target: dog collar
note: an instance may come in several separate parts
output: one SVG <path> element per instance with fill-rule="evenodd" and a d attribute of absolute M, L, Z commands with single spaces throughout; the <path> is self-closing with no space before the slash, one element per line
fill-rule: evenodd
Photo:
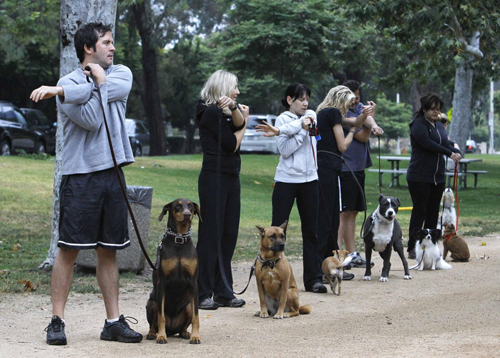
<path fill-rule="evenodd" d="M 450 239 L 450 238 L 456 235 L 456 232 L 448 235 L 443 236 L 444 240 L 445 238 L 447 243 Z"/>
<path fill-rule="evenodd" d="M 192 231 L 191 227 L 188 232 L 184 234 L 174 233 L 176 232 L 172 231 L 170 227 L 167 227 L 166 231 L 163 235 L 162 240 L 169 238 L 169 239 L 173 239 L 176 244 L 184 244 L 190 240 L 191 240 Z M 161 244 L 160 242 L 160 246 L 161 248 Z"/>
<path fill-rule="evenodd" d="M 278 258 L 279 259 L 273 260 L 264 260 L 261 256 L 260 251 L 257 257 L 257 259 L 262 263 L 261 272 L 264 267 L 264 266 L 268 266 L 272 269 L 274 269 L 275 265 L 279 262 L 282 256 L 281 254 Z"/>

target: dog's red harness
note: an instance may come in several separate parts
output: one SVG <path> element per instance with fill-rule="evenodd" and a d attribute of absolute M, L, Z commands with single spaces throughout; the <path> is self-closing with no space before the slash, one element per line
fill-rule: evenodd
<path fill-rule="evenodd" d="M 448 235 L 444 235 L 443 238 L 446 239 L 446 243 L 448 243 L 448 241 L 449 241 L 451 237 L 456 236 L 456 232 L 453 233 Z"/>

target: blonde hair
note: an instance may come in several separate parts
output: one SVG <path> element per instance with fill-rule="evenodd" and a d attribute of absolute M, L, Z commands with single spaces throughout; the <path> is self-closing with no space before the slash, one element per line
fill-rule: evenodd
<path fill-rule="evenodd" d="M 218 70 L 209 77 L 200 93 L 200 98 L 204 101 L 206 105 L 214 104 L 219 101 L 220 97 L 225 96 L 230 97 L 233 91 L 238 85 L 238 80 L 237 76 L 232 73 L 222 70 Z"/>
<path fill-rule="evenodd" d="M 336 86 L 330 90 L 323 101 L 317 108 L 316 112 L 317 114 L 324 109 L 333 107 L 339 109 L 343 116 L 346 114 L 352 101 L 355 97 L 354 93 L 346 86 Z"/>

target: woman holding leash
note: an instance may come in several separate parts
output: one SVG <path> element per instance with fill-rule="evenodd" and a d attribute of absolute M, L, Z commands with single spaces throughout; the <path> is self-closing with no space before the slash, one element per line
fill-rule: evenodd
<path fill-rule="evenodd" d="M 249 112 L 248 106 L 236 103 L 236 99 L 239 94 L 237 77 L 231 73 L 220 70 L 210 76 L 201 92 L 196 109 L 196 118 L 198 123 L 203 154 L 203 161 L 198 184 L 201 214 L 197 247 L 199 270 L 198 284 L 199 294 L 199 308 L 213 310 L 219 307 L 243 307 L 245 300 L 235 298 L 234 294 L 226 287 L 220 272 L 219 264 L 223 266 L 228 283 L 232 286 L 231 261 L 235 249 L 239 227 L 240 213 L 240 183 L 239 176 L 241 164 L 239 149 L 248 122 Z M 218 240 L 221 240 L 222 262 L 218 261 Z M 216 225 L 220 218 L 220 227 Z"/>
<path fill-rule="evenodd" d="M 301 227 L 303 242 L 303 280 L 306 291 L 317 293 L 326 293 L 326 288 L 321 282 L 322 273 L 319 258 L 317 230 L 318 178 L 315 161 L 316 151 L 316 140 L 314 136 L 309 136 L 309 126 L 316 118 L 314 111 L 307 109 L 311 92 L 308 87 L 298 82 L 287 87 L 282 103 L 286 110 L 277 117 L 275 127 L 265 122 L 257 127 L 257 131 L 264 132 L 265 137 L 277 135 L 277 141 L 280 158 L 276 171 L 274 189 L 272 199 L 273 210 L 272 219 L 272 226 L 280 226 L 288 219 L 295 200 L 296 200 L 301 222 Z"/>
<path fill-rule="evenodd" d="M 364 106 L 359 116 L 347 118 L 345 116 L 355 99 L 354 93 L 347 86 L 338 86 L 331 89 L 321 104 L 317 107 L 318 127 L 322 139 L 317 143 L 318 155 L 318 172 L 320 187 L 320 201 L 318 215 L 318 236 L 320 240 L 319 252 L 321 261 L 332 255 L 332 251 L 338 249 L 338 232 L 340 220 L 340 191 L 339 180 L 342 169 L 342 161 L 341 156 L 353 140 L 355 133 L 372 112 L 371 106 Z M 347 126 L 347 133 L 345 134 L 343 126 Z"/>
<path fill-rule="evenodd" d="M 436 229 L 440 202 L 445 186 L 445 162 L 443 154 L 450 158 L 457 164 L 461 159 L 460 150 L 454 147 L 448 139 L 445 128 L 440 121 L 440 111 L 443 106 L 443 101 L 437 94 L 429 93 L 420 98 L 421 107 L 419 111 L 415 113 L 413 120 L 410 124 L 410 136 L 412 151 L 409 167 L 407 173 L 408 188 L 413 202 L 413 208 L 410 220 L 409 229 L 410 236 L 408 244 L 408 256 L 411 260 L 416 258 L 415 249 L 416 239 L 412 233 L 414 229 L 419 229 L 423 227 L 427 229 Z"/>

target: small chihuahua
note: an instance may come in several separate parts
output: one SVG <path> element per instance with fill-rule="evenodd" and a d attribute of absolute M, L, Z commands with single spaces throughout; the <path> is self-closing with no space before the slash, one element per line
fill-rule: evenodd
<path fill-rule="evenodd" d="M 468 246 L 464 239 L 457 235 L 454 224 L 450 223 L 444 224 L 443 247 L 443 257 L 445 260 L 449 250 L 451 253 L 451 257 L 453 261 L 469 262 L 470 254 Z"/>
<path fill-rule="evenodd" d="M 338 296 L 341 295 L 341 285 L 343 277 L 344 267 L 348 265 L 351 261 L 353 257 L 349 256 L 349 252 L 345 250 L 338 251 L 338 258 L 336 257 L 337 251 L 333 250 L 333 256 L 329 257 L 324 260 L 322 264 L 322 270 L 327 280 L 329 281 L 332 292 Z"/>

